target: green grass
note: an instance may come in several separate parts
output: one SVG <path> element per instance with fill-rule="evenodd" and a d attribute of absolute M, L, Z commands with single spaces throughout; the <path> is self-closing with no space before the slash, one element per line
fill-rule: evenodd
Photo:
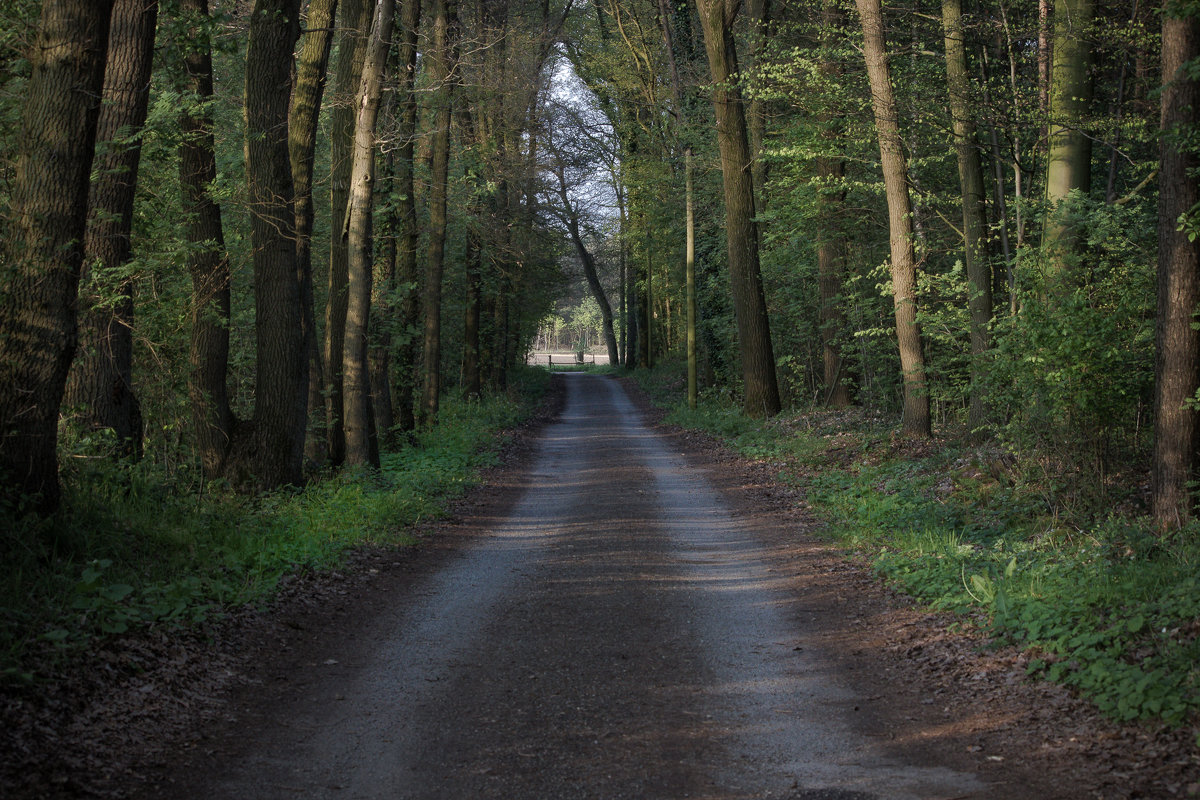
<path fill-rule="evenodd" d="M 506 430 L 528 415 L 548 385 L 549 374 L 532 368 L 521 372 L 517 392 L 468 403 L 451 398 L 443 403 L 437 427 L 420 435 L 418 443 L 384 455 L 380 472 L 349 470 L 317 479 L 304 488 L 250 497 L 212 486 L 203 494 L 181 490 L 163 478 L 160 466 L 148 463 L 118 468 L 103 460 L 78 460 L 64 469 L 65 507 L 55 518 L 8 521 L 0 538 L 0 555 L 5 566 L 0 582 L 0 680 L 35 681 L 33 664 L 48 665 L 73 656 L 99 637 L 118 636 L 130 630 L 199 623 L 234 606 L 267 601 L 285 574 L 337 567 L 352 548 L 369 544 L 387 546 L 411 542 L 412 525 L 443 514 L 447 503 L 475 482 L 478 470 L 494 463 Z"/>
<path fill-rule="evenodd" d="M 1147 519 L 1102 509 L 1084 509 L 1070 520 L 1061 515 L 1038 474 L 1022 474 L 1019 462 L 996 449 L 945 438 L 918 445 L 899 436 L 897 423 L 858 411 L 785 414 L 768 421 L 749 419 L 726 401 L 707 397 L 694 412 L 679 400 L 677 368 L 669 366 L 638 377 L 657 403 L 671 410 L 667 421 L 719 435 L 744 455 L 774 464 L 781 479 L 800 487 L 831 538 L 868 557 L 878 574 L 931 607 L 961 614 L 966 622 L 980 624 L 998 640 L 1028 650 L 1030 674 L 1073 687 L 1114 718 L 1197 726 L 1200 714 L 1200 529 L 1160 536 Z"/>

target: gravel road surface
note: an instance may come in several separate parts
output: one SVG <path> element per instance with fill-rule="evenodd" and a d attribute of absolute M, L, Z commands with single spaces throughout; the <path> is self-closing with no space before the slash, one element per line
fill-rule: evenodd
<path fill-rule="evenodd" d="M 531 468 L 505 516 L 480 521 L 487 529 L 371 617 L 342 622 L 358 629 L 334 652 L 314 646 L 302 676 L 285 676 L 287 687 L 263 687 L 274 699 L 251 709 L 210 748 L 207 767 L 172 777 L 172 794 L 214 798 L 951 798 L 994 796 L 975 775 L 929 762 L 907 763 L 856 727 L 860 698 L 839 667 L 808 646 L 807 609 L 761 537 L 754 514 L 738 513 L 643 420 L 618 382 L 598 376 L 570 375 L 564 411 L 538 438 Z"/>

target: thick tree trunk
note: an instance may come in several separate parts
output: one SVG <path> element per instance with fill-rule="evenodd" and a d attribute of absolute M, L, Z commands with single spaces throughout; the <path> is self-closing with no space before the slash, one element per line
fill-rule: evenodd
<path fill-rule="evenodd" d="M 328 456 L 328 448 L 323 391 L 324 369 L 316 330 L 311 240 L 315 221 L 312 191 L 316 143 L 320 111 L 325 88 L 338 0 L 309 0 L 301 49 L 296 64 L 296 84 L 292 94 L 289 116 L 290 154 L 295 190 L 296 246 L 301 295 L 304 344 L 308 364 L 306 416 L 309 426 L 305 446 L 305 455 L 312 463 L 323 463 Z"/>
<path fill-rule="evenodd" d="M 140 457 L 142 440 L 141 410 L 132 385 L 133 349 L 133 281 L 120 273 L 130 259 L 133 210 L 141 152 L 140 132 L 146 120 L 158 9 L 158 0 L 115 0 L 112 13 L 102 102 L 96 134 L 99 155 L 94 164 L 85 237 L 82 287 L 80 299 L 80 347 L 68 377 L 64 406 L 76 409 L 85 427 L 114 430 L 118 444 L 116 456 Z"/>
<path fill-rule="evenodd" d="M 372 231 L 376 154 L 375 132 L 377 124 L 384 76 L 394 17 L 394 0 L 375 0 L 373 18 L 364 56 L 364 66 L 357 100 L 353 159 L 345 234 L 348 248 L 348 307 L 343 359 L 344 381 L 346 463 L 350 465 L 367 464 L 378 468 L 378 458 L 372 459 L 372 416 L 368 338 L 373 276 L 373 248 Z"/>
<path fill-rule="evenodd" d="M 931 432 L 930 408 L 920 328 L 916 316 L 916 277 L 911 200 L 909 194 L 906 158 L 903 151 L 895 101 L 887 58 L 880 0 L 856 0 L 864 35 L 863 51 L 870 84 L 889 214 L 891 272 L 898 343 L 904 386 L 903 430 L 911 435 L 928 436 Z"/>
<path fill-rule="evenodd" d="M 250 21 L 246 60 L 245 109 L 246 126 L 245 153 L 253 258 L 256 323 L 256 383 L 252 438 L 237 455 L 238 466 L 247 468 L 249 475 L 235 475 L 238 482 L 252 481 L 260 490 L 301 483 L 307 392 L 306 369 L 296 251 L 293 188 L 288 141 L 288 119 L 293 49 L 298 36 L 299 0 L 256 0 Z"/>
<path fill-rule="evenodd" d="M 990 347 L 990 325 L 992 313 L 992 278 L 986 243 L 987 233 L 985 193 L 969 85 L 960 0 L 942 0 L 948 89 L 954 142 L 961 188 L 964 244 L 964 264 L 968 280 L 971 353 L 971 380 L 967 427 L 974 432 L 987 422 L 986 396 L 983 388 L 984 368 L 983 360 Z"/>
<path fill-rule="evenodd" d="M 758 417 L 775 415 L 781 407 L 768 319 L 759 263 L 758 240 L 751 172 L 751 159 L 742 99 L 733 82 L 737 73 L 736 53 L 731 28 L 736 8 L 736 0 L 697 0 L 714 87 L 713 96 L 724 185 L 729 268 L 741 356 L 744 393 L 743 409 L 749 415 Z"/>
<path fill-rule="evenodd" d="M 416 428 L 415 399 L 420 348 L 420 278 L 417 267 L 418 230 L 414 176 L 415 142 L 418 109 L 414 90 L 417 60 L 417 31 L 420 23 L 421 1 L 405 0 L 402 5 L 398 35 L 398 147 L 396 153 L 396 178 L 394 191 L 399 225 L 396 243 L 396 280 L 402 291 L 397 306 L 399 332 L 394 343 L 394 403 L 398 428 L 406 433 Z"/>
<path fill-rule="evenodd" d="M 330 119 L 330 216 L 333 233 L 330 238 L 330 251 L 325 320 L 324 357 L 326 418 L 329 458 L 334 465 L 341 464 L 345 456 L 342 359 L 344 354 L 348 291 L 347 241 L 339 234 L 345 221 L 353 156 L 355 110 L 354 103 L 363 65 L 363 42 L 368 32 L 373 6 L 368 0 L 340 0 L 338 53 Z"/>
<path fill-rule="evenodd" d="M 10 218 L 0 290 L 0 453 L 0 506 L 14 508 L 31 499 L 39 510 L 52 511 L 60 502 L 56 452 L 58 415 L 77 335 L 76 303 L 88 209 L 88 190 L 102 89 L 112 0 L 45 0 L 35 41 L 30 51 L 30 71 L 9 212 Z"/>
<path fill-rule="evenodd" d="M 424 289 L 424 380 L 422 406 L 422 424 L 428 427 L 437 422 L 441 388 L 441 309 L 447 221 L 447 203 L 450 132 L 457 56 L 457 0 L 435 0 L 433 10 L 432 36 L 429 73 L 433 89 L 430 169 L 429 236 Z"/>
<path fill-rule="evenodd" d="M 181 119 L 182 136 L 179 173 L 187 250 L 187 267 L 192 280 L 191 323 L 188 388 L 203 476 L 209 480 L 222 476 L 234 426 L 227 387 L 230 299 L 230 267 L 225 245 L 220 209 L 208 190 L 217 177 L 213 125 L 209 108 L 213 93 L 211 46 L 207 36 L 208 0 L 181 0 L 181 11 L 188 23 L 186 38 L 190 46 L 185 55 L 185 110 Z"/>
<path fill-rule="evenodd" d="M 1049 250 L 1051 270 L 1061 274 L 1067 270 L 1076 239 L 1074 228 L 1058 208 L 1073 190 L 1089 191 L 1092 142 L 1083 126 L 1091 101 L 1092 85 L 1089 73 L 1091 59 L 1088 31 L 1093 15 L 1093 0 L 1055 0 L 1053 26 L 1054 34 L 1049 93 L 1049 146 L 1046 185 L 1046 198 L 1049 211 L 1043 234 L 1043 246 Z"/>
<path fill-rule="evenodd" d="M 1161 97 L 1161 128 L 1159 194 L 1158 307 L 1156 337 L 1155 436 L 1153 459 L 1153 515 L 1162 527 L 1180 527 L 1194 516 L 1193 483 L 1197 478 L 1200 445 L 1200 427 L 1193 401 L 1200 382 L 1200 333 L 1194 327 L 1195 311 L 1200 305 L 1200 241 L 1191 241 L 1191 223 L 1180 230 L 1180 220 L 1200 203 L 1200 184 L 1196 176 L 1200 162 L 1189 142 L 1200 119 L 1200 84 L 1188 68 L 1200 55 L 1200 21 L 1192 17 L 1182 18 L 1164 10 L 1162 26 L 1162 73 L 1165 85 Z"/>

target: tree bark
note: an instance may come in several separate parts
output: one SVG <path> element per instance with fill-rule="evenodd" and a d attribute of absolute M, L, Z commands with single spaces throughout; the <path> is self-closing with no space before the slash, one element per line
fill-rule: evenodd
<path fill-rule="evenodd" d="M 181 11 L 188 23 L 184 61 L 186 80 L 182 88 L 186 98 L 181 121 L 182 139 L 179 150 L 179 175 L 187 254 L 187 268 L 192 280 L 191 323 L 188 389 L 203 476 L 212 481 L 223 474 L 234 424 L 227 388 L 231 278 L 220 209 L 208 190 L 217 177 L 213 123 L 209 108 L 213 93 L 212 47 L 207 37 L 208 0 L 181 0 Z"/>
<path fill-rule="evenodd" d="M 315 463 L 323 463 L 328 456 L 328 447 L 323 393 L 324 369 L 316 330 L 311 240 L 315 221 L 312 191 L 317 133 L 332 43 L 338 0 L 309 0 L 303 42 L 296 64 L 296 83 L 289 110 L 290 154 L 295 190 L 296 246 L 301 295 L 304 344 L 308 365 L 306 416 L 309 426 L 305 447 L 306 458 Z"/>
<path fill-rule="evenodd" d="M 579 215 L 570 200 L 564 175 L 560 167 L 557 174 L 559 185 L 558 191 L 566 215 L 565 219 L 571 239 L 581 263 L 589 289 L 600 310 L 602 323 L 602 329 L 610 364 L 619 364 L 619 353 L 614 329 L 612 308 L 598 275 L 595 259 L 583 240 L 579 223 Z"/>
<path fill-rule="evenodd" d="M 695 239 L 694 195 L 694 159 L 692 150 L 690 146 L 685 149 L 685 269 L 686 315 L 687 393 L 689 408 L 695 409 L 698 401 L 698 372 L 696 326 Z"/>
<path fill-rule="evenodd" d="M 842 350 L 846 340 L 846 326 L 842 305 L 843 278 L 845 267 L 846 240 L 842 220 L 845 214 L 844 159 L 838 155 L 823 155 L 817 159 L 816 168 L 821 191 L 821 199 L 817 222 L 817 259 L 822 349 L 823 382 L 826 405 L 840 409 L 851 404 L 849 380 L 843 361 Z M 841 82 L 843 67 L 832 52 L 833 43 L 839 35 L 844 16 L 835 0 L 825 0 L 822 5 L 823 42 L 820 68 L 823 76 L 834 84 Z M 827 148 L 836 153 L 844 148 L 844 133 L 837 115 L 827 110 L 821 118 Z"/>
<path fill-rule="evenodd" d="M 741 355 L 744 394 L 743 409 L 748 415 L 758 417 L 775 415 L 781 408 L 769 325 L 759 263 L 758 240 L 751 172 L 751 160 L 742 97 L 732 82 L 737 74 L 737 59 L 731 28 L 737 6 L 735 0 L 697 0 L 714 87 L 713 97 L 724 184 L 729 267 Z"/>
<path fill-rule="evenodd" d="M 142 427 L 140 407 L 132 385 L 133 351 L 133 280 L 122 271 L 130 259 L 133 210 L 141 152 L 141 132 L 147 115 L 158 6 L 157 0 L 118 0 L 113 4 L 102 102 L 97 127 L 98 156 L 95 160 L 84 244 L 83 280 L 80 301 L 80 346 L 68 378 L 64 406 L 78 408 L 84 427 L 112 430 L 117 438 L 117 457 L 141 457 Z"/>
<path fill-rule="evenodd" d="M 396 245 L 396 280 L 401 288 L 397 311 L 400 317 L 398 324 L 400 331 L 394 343 L 394 405 L 399 429 L 406 432 L 415 430 L 416 418 L 414 413 L 420 337 L 420 285 L 417 267 L 418 229 L 416 209 L 414 172 L 415 160 L 415 141 L 418 109 L 414 91 L 417 62 L 417 31 L 420 23 L 421 1 L 405 0 L 401 7 L 398 55 L 399 82 L 397 87 L 399 140 L 396 156 L 397 171 L 395 188 L 399 229 Z"/>
<path fill-rule="evenodd" d="M 111 0 L 44 0 L 34 46 L 30 49 L 30 71 L 9 212 L 10 220 L 0 287 L 0 440 L 0 505 L 15 509 L 30 501 L 41 511 L 53 511 L 60 501 L 56 451 L 58 415 L 77 335 L 76 301 L 83 254 L 82 242 L 86 226 L 88 194 L 112 5 Z"/>
<path fill-rule="evenodd" d="M 433 8 L 432 38 L 430 55 L 430 80 L 433 88 L 430 169 L 429 234 L 424 293 L 424 380 L 422 406 L 422 424 L 428 427 L 436 423 L 439 407 L 441 384 L 441 307 L 447 221 L 447 200 L 450 133 L 457 55 L 457 0 L 435 0 Z"/>
<path fill-rule="evenodd" d="M 246 126 L 245 153 L 253 262 L 256 317 L 256 383 L 252 438 L 241 445 L 247 449 L 236 453 L 239 466 L 245 466 L 249 474 L 236 476 L 237 483 L 250 482 L 262 490 L 301 484 L 307 387 L 296 248 L 293 187 L 288 140 L 288 119 L 294 45 L 298 36 L 299 0 L 256 0 L 250 21 L 246 60 L 245 109 Z"/>
<path fill-rule="evenodd" d="M 1189 142 L 1200 119 L 1200 84 L 1188 68 L 1200 55 L 1200 21 L 1192 17 L 1180 18 L 1167 7 L 1162 20 L 1162 74 L 1159 197 L 1159 238 L 1156 339 L 1155 433 L 1153 465 L 1152 509 L 1156 521 L 1164 528 L 1180 527 L 1195 516 L 1192 484 L 1197 478 L 1197 466 L 1200 459 L 1200 427 L 1193 402 L 1200 383 L 1200 332 L 1194 329 L 1195 311 L 1200 305 L 1200 240 L 1193 240 L 1195 207 L 1200 200 L 1200 182 L 1196 177 L 1200 161 Z"/>
<path fill-rule="evenodd" d="M 348 258 L 346 240 L 339 234 L 345 219 L 352 166 L 355 116 L 354 103 L 363 65 L 363 41 L 367 34 L 373 7 L 367 0 L 340 0 L 339 37 L 332 110 L 330 116 L 330 215 L 333 234 L 330 238 L 330 249 L 324 347 L 325 395 L 329 458 L 334 465 L 342 464 L 345 456 L 342 359 L 344 352 L 348 294 Z"/>
<path fill-rule="evenodd" d="M 353 159 L 345 234 L 348 251 L 348 308 L 343 357 L 346 449 L 345 464 L 378 466 L 377 448 L 372 460 L 372 415 L 368 337 L 372 291 L 373 259 L 372 226 L 376 155 L 375 133 L 394 16 L 394 0 L 375 0 L 373 19 L 364 54 L 364 64 L 357 101 Z"/>
<path fill-rule="evenodd" d="M 1070 253 L 1075 247 L 1076 231 L 1059 207 L 1073 189 L 1087 193 L 1090 187 L 1092 141 L 1083 126 L 1091 101 L 1092 87 L 1089 71 L 1091 55 L 1087 37 L 1093 14 L 1093 0 L 1055 0 L 1053 26 L 1054 33 L 1049 94 L 1049 145 L 1046 187 L 1048 214 L 1043 235 L 1043 246 L 1049 250 L 1051 271 L 1061 274 L 1067 271 Z"/>
<path fill-rule="evenodd" d="M 971 379 L 967 427 L 974 432 L 987 422 L 987 409 L 983 381 L 985 370 L 983 360 L 990 347 L 990 325 L 992 314 L 992 275 L 987 249 L 987 223 L 983 176 L 970 93 L 962 19 L 961 0 L 942 0 L 948 90 L 954 143 L 960 180 L 964 244 L 964 264 L 968 280 L 971 354 Z"/>
<path fill-rule="evenodd" d="M 896 106 L 887 58 L 881 6 L 879 0 L 856 0 L 864 35 L 863 53 L 870 84 L 889 214 L 891 274 L 898 343 L 904 388 L 903 430 L 910 435 L 927 436 L 931 433 L 930 410 L 920 327 L 916 317 L 916 277 L 911 200 L 909 195 L 906 157 L 903 151 Z"/>

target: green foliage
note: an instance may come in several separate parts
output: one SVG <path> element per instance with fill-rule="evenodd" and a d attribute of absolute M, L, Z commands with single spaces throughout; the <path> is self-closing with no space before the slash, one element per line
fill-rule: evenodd
<path fill-rule="evenodd" d="M 78 442 L 65 483 L 71 493 L 66 508 L 55 519 L 10 518 L 0 536 L 0 557 L 7 566 L 0 580 L 0 676 L 15 679 L 30 678 L 25 662 L 48 649 L 69 657 L 97 638 L 150 628 L 200 623 L 234 606 L 267 600 L 284 574 L 335 567 L 349 549 L 366 544 L 385 546 L 411 541 L 411 526 L 443 514 L 447 502 L 473 483 L 476 471 L 495 462 L 502 431 L 520 421 L 544 391 L 550 376 L 537 369 L 519 369 L 513 376 L 513 393 L 472 402 L 447 399 L 437 427 L 422 434 L 416 444 L 386 455 L 379 473 L 347 471 L 317 480 L 302 491 L 281 492 L 255 497 L 239 496 L 216 483 L 197 493 L 169 480 L 150 462 L 114 464 L 107 457 L 85 455 L 89 448 L 105 450 L 104 441 Z"/>
<path fill-rule="evenodd" d="M 1146 241 L 1154 226 L 1149 218 L 1152 209 L 1093 204 L 1076 195 L 1066 207 L 1075 227 L 1087 233 L 1083 249 L 1069 261 L 1066 275 L 1047 275 L 1045 254 L 1029 250 L 1018 268 L 1020 312 L 995 324 L 995 347 L 987 377 L 987 388 L 999 420 L 998 433 L 1001 441 L 1031 464 L 1042 460 L 1047 473 L 1056 473 L 1067 496 L 1105 495 L 1105 475 L 1123 455 L 1140 447 L 1141 421 L 1147 416 L 1153 380 L 1155 266 L 1146 254 L 1153 251 Z"/>

